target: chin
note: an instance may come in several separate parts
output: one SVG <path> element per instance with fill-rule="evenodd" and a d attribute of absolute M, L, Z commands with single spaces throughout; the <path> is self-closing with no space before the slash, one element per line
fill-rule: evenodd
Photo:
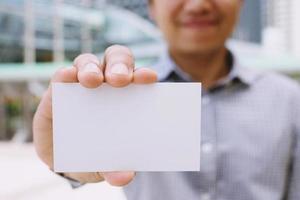
<path fill-rule="evenodd" d="M 220 49 L 220 48 L 225 45 L 222 45 L 214 43 L 210 43 L 204 42 L 202 43 L 199 42 L 195 43 L 186 43 L 178 46 L 177 49 L 181 51 L 182 53 L 195 54 L 205 54 L 216 51 L 216 50 Z"/>

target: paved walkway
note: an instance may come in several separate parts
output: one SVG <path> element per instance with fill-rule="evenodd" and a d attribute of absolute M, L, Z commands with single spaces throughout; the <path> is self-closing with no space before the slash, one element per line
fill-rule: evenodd
<path fill-rule="evenodd" d="M 87 185 L 75 190 L 71 189 L 66 181 L 49 171 L 38 159 L 34 151 L 32 144 L 20 144 L 0 143 L 0 200 L 56 200 L 58 199 L 75 200 L 126 200 L 120 188 L 112 187 L 105 183 L 93 184 Z"/>

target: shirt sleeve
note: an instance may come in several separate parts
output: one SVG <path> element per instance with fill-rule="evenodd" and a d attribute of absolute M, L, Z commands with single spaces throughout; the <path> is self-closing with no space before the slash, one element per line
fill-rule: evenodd
<path fill-rule="evenodd" d="M 80 182 L 65 176 L 64 175 L 63 173 L 56 173 L 57 175 L 62 177 L 63 178 L 67 181 L 69 182 L 70 186 L 74 189 L 78 188 L 86 184 L 80 183 Z"/>
<path fill-rule="evenodd" d="M 290 179 L 288 191 L 288 200 L 299 200 L 300 198 L 300 89 L 297 90 L 295 94 L 296 98 L 293 98 L 292 109 L 293 123 L 294 121 L 293 127 L 295 140 L 294 141 L 294 146 L 293 151 L 291 168 L 290 175 Z"/>

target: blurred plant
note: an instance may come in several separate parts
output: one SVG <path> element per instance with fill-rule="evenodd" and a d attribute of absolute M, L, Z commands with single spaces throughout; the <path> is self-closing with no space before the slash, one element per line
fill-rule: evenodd
<path fill-rule="evenodd" d="M 5 139 L 12 139 L 16 131 L 22 124 L 21 125 L 22 120 L 21 116 L 22 110 L 22 103 L 20 99 L 6 96 L 4 102 L 6 118 L 6 125 L 7 137 L 9 137 Z"/>
<path fill-rule="evenodd" d="M 5 105 L 6 115 L 10 117 L 14 117 L 19 115 L 21 114 L 22 106 L 21 100 L 19 99 L 14 98 L 10 97 L 5 97 L 5 102 L 4 100 Z"/>

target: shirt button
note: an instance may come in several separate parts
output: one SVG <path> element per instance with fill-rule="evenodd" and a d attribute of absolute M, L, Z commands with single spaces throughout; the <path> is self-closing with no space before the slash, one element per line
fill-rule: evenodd
<path fill-rule="evenodd" d="M 210 200 L 211 199 L 210 194 L 207 193 L 202 195 L 201 196 L 200 200 Z"/>
<path fill-rule="evenodd" d="M 208 96 L 204 96 L 202 99 L 203 106 L 204 105 L 206 105 L 210 103 L 210 98 Z"/>
<path fill-rule="evenodd" d="M 202 144 L 202 152 L 205 153 L 210 153 L 213 149 L 213 145 L 210 143 L 206 143 Z"/>

